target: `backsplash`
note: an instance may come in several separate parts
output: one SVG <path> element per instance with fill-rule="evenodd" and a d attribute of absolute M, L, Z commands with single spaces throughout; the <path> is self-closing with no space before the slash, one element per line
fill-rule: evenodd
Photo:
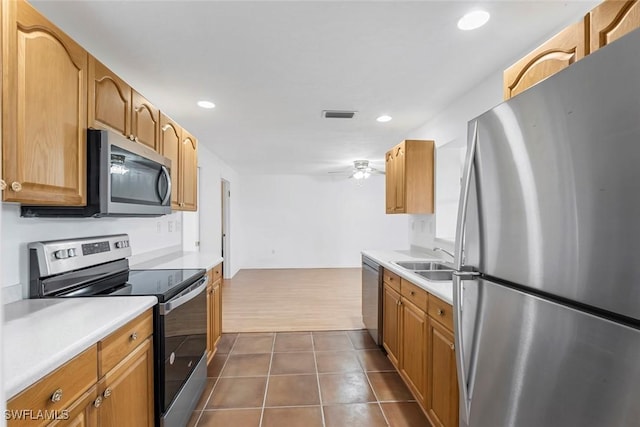
<path fill-rule="evenodd" d="M 28 255 L 27 246 L 28 242 L 92 236 L 122 233 L 130 234 L 132 253 L 136 255 L 182 245 L 182 212 L 177 212 L 166 216 L 149 218 L 21 218 L 19 204 L 3 203 L 2 208 L 2 240 L 1 244 L 2 262 L 2 302 L 6 304 L 27 297 L 28 281 Z"/>

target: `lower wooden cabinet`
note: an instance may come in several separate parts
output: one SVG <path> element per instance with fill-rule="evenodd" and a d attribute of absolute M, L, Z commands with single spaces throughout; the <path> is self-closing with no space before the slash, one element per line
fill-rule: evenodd
<path fill-rule="evenodd" d="M 222 333 L 222 263 L 207 272 L 209 279 L 209 283 L 207 287 L 207 362 L 209 363 L 215 354 L 217 345 Z"/>
<path fill-rule="evenodd" d="M 108 426 L 127 427 L 154 427 L 153 343 L 152 332 L 152 313 L 150 309 L 41 379 L 8 401 L 5 416 L 8 426 L 28 426 L 37 427 L 47 425 L 62 427 L 104 427 Z M 122 347 L 119 338 L 124 335 L 134 344 L 112 365 L 102 355 L 113 354 L 111 343 L 116 342 L 118 348 Z M 99 374 L 99 366 L 111 366 L 107 372 Z"/>
<path fill-rule="evenodd" d="M 395 277 L 392 285 L 390 280 L 384 282 L 383 303 L 383 344 L 389 358 L 420 405 L 433 426 L 443 427 L 458 426 L 458 392 L 453 329 L 453 311 L 452 306 L 405 279 L 401 279 L 385 269 L 383 277 Z"/>

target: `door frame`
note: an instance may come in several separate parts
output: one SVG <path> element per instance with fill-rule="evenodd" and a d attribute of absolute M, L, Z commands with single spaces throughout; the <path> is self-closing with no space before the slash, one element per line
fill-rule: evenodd
<path fill-rule="evenodd" d="M 221 177 L 221 254 L 223 258 L 223 278 L 231 278 L 231 239 L 230 216 L 230 182 Z"/>

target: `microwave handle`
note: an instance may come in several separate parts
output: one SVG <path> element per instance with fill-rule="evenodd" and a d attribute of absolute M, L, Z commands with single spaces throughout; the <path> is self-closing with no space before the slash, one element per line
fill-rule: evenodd
<path fill-rule="evenodd" d="M 165 166 L 161 166 L 162 175 L 166 178 L 167 182 L 167 189 L 166 193 L 164 197 L 160 194 L 161 188 L 161 187 L 160 181 L 162 177 L 163 176 L 159 177 L 157 182 L 157 186 L 158 196 L 163 197 L 161 203 L 163 206 L 167 203 L 171 196 L 172 186 L 170 174 L 166 167 Z"/>

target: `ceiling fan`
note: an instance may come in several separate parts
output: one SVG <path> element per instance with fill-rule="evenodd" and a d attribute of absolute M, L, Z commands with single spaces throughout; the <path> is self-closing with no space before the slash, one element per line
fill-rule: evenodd
<path fill-rule="evenodd" d="M 327 173 L 332 174 L 349 174 L 348 178 L 352 178 L 358 180 L 367 179 L 370 175 L 375 174 L 379 174 L 383 175 L 386 173 L 383 171 L 369 166 L 369 160 L 355 160 L 352 170 L 342 171 L 332 171 Z"/>

